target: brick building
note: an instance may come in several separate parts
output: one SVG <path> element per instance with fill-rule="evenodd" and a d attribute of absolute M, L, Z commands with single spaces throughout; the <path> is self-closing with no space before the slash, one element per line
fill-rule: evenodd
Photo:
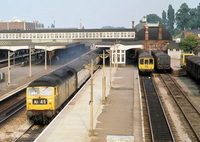
<path fill-rule="evenodd" d="M 138 31 L 137 34 L 138 41 L 142 43 L 144 47 L 144 49 L 148 51 L 149 52 L 151 52 L 151 50 L 162 50 L 166 51 L 167 49 L 167 45 L 172 41 L 172 37 L 168 31 L 167 30 L 162 28 L 162 27 L 159 23 L 153 24 L 148 23 L 145 21 L 135 26 L 135 27 L 137 30 Z M 134 27 L 133 25 L 132 27 Z"/>
<path fill-rule="evenodd" d="M 8 22 L 4 22 L 0 21 L 0 30 L 20 30 L 18 29 L 23 30 L 29 30 L 36 29 L 38 25 L 38 24 L 42 24 L 34 21 L 35 22 L 27 22 L 24 20 L 22 20 L 18 18 L 13 18 L 15 19 L 12 19 Z"/>

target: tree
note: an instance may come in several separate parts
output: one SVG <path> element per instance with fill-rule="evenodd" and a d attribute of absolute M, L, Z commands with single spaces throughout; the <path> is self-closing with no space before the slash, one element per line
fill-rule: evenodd
<path fill-rule="evenodd" d="M 55 25 L 53 24 L 51 24 L 51 28 L 55 28 Z"/>
<path fill-rule="evenodd" d="M 193 50 L 197 47 L 198 43 L 198 40 L 196 36 L 194 35 L 188 35 L 185 39 L 181 40 L 181 48 L 185 51 L 190 51 L 188 52 L 195 51 Z"/>
<path fill-rule="evenodd" d="M 150 23 L 157 23 L 157 22 L 161 23 L 161 19 L 158 15 L 154 14 L 151 14 L 147 15 L 147 22 Z"/>
<path fill-rule="evenodd" d="M 191 17 L 189 13 L 190 10 L 187 4 L 185 3 L 183 3 L 180 8 L 176 13 L 176 19 L 177 27 L 182 30 L 184 30 L 184 28 L 188 28 L 188 24 L 187 26 L 188 23 L 191 19 Z"/>
<path fill-rule="evenodd" d="M 169 4 L 167 14 L 168 19 L 167 24 L 167 28 L 171 34 L 173 34 L 174 26 L 175 21 L 174 10 L 171 4 L 170 6 Z"/>
<path fill-rule="evenodd" d="M 162 26 L 165 30 L 167 26 L 167 22 L 166 13 L 163 9 L 162 16 Z"/>

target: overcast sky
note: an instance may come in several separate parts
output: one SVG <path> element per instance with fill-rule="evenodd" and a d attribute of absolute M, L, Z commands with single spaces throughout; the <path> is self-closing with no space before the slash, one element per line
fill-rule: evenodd
<path fill-rule="evenodd" d="M 140 19 L 145 15 L 152 14 L 156 14 L 161 17 L 163 10 L 167 11 L 167 10 L 170 3 L 175 10 L 175 12 L 179 9 L 182 3 L 187 3 L 190 8 L 195 8 L 200 2 L 199 0 L 1 0 L 0 7 L 0 19 L 4 22 L 8 21 L 14 17 L 18 17 L 24 19 L 28 22 L 31 22 L 35 20 L 39 21 L 44 24 L 45 28 L 51 25 L 55 21 L 56 28 L 80 28 L 80 19 L 82 19 L 83 26 L 88 29 L 89 28 L 100 28 L 104 26 L 113 26 L 117 27 L 119 26 L 123 26 L 127 28 L 131 28 L 131 21 L 135 20 L 135 24 L 138 24 Z"/>

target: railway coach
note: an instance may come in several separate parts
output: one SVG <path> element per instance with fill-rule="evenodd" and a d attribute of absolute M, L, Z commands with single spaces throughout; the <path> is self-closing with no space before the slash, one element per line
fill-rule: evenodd
<path fill-rule="evenodd" d="M 151 52 L 153 57 L 154 57 L 155 69 L 155 70 L 160 71 L 166 71 L 170 70 L 171 66 L 171 59 L 169 55 L 162 51 L 155 50 Z"/>
<path fill-rule="evenodd" d="M 186 69 L 189 74 L 194 78 L 199 81 L 200 79 L 200 57 L 198 56 L 190 56 L 186 58 Z"/>
<path fill-rule="evenodd" d="M 145 51 L 147 50 L 141 49 L 137 51 L 137 56 L 138 64 L 139 72 L 142 74 L 149 74 L 153 72 L 154 70 L 154 60 L 153 56 L 148 53 L 150 52 Z"/>
<path fill-rule="evenodd" d="M 44 124 L 49 122 L 60 110 L 61 109 L 63 104 L 76 90 L 80 88 L 90 75 L 89 71 L 83 67 L 84 64 L 88 66 L 91 62 L 91 58 L 92 59 L 94 60 L 94 64 L 98 64 L 100 60 L 98 55 L 93 53 L 90 53 L 84 56 L 80 57 L 79 58 L 79 59 L 73 62 L 68 65 L 39 78 L 29 84 L 26 90 L 27 115 L 27 116 L 30 121 L 42 123 Z"/>

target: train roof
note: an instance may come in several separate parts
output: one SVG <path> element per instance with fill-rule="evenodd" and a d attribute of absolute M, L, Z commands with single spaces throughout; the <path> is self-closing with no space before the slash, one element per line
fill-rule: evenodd
<path fill-rule="evenodd" d="M 155 50 L 151 52 L 153 56 L 154 55 L 158 57 L 162 57 L 164 56 L 167 57 L 171 57 L 169 55 L 162 51 Z"/>
<path fill-rule="evenodd" d="M 66 80 L 70 78 L 71 78 L 71 77 L 75 72 L 74 70 L 66 66 L 67 67 L 63 67 L 53 72 L 41 77 L 37 79 L 31 83 L 30 83 L 28 87 L 44 86 L 50 86 L 54 87 L 62 83 Z"/>
<path fill-rule="evenodd" d="M 186 56 L 186 60 L 188 60 L 196 64 L 200 64 L 200 56 L 188 56 L 187 58 Z"/>
<path fill-rule="evenodd" d="M 138 58 L 146 58 L 144 57 L 149 58 L 153 58 L 152 55 L 149 54 L 149 52 L 143 49 L 141 49 L 137 51 L 138 53 Z"/>

